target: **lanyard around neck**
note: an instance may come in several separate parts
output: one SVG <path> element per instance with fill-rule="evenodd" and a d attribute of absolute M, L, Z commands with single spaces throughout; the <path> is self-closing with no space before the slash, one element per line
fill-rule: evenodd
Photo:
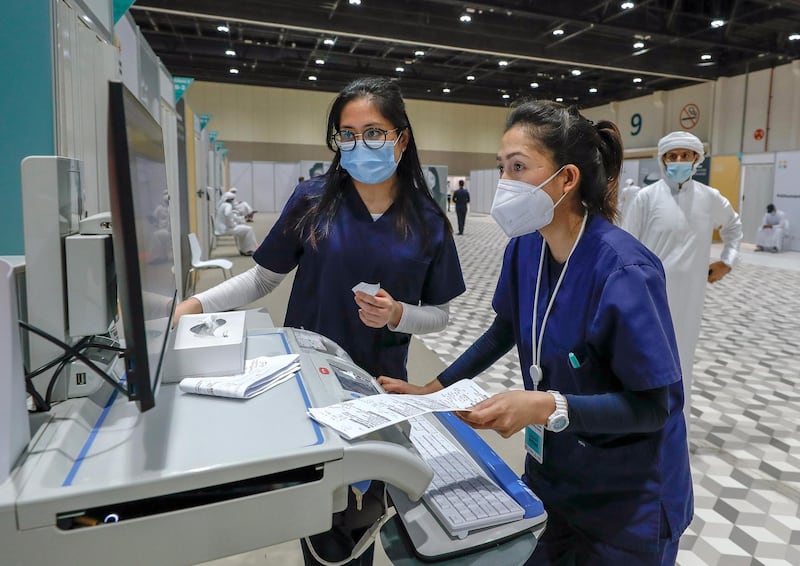
<path fill-rule="evenodd" d="M 530 375 L 533 382 L 534 391 L 538 389 L 538 385 L 542 378 L 542 373 L 540 364 L 541 356 L 541 350 L 546 324 L 557 294 L 563 281 L 570 259 L 574 252 L 584 232 L 588 216 L 588 211 L 586 211 L 579 232 L 553 290 L 550 296 L 539 333 L 538 338 L 536 334 L 538 306 L 542 274 L 547 244 L 543 238 L 534 297 L 532 327 L 532 348 L 533 362 L 530 369 Z"/>

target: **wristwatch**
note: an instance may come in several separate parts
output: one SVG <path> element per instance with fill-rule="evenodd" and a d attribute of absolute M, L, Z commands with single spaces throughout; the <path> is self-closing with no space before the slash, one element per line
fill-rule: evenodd
<path fill-rule="evenodd" d="M 554 397 L 556 407 L 555 411 L 548 417 L 545 429 L 557 433 L 562 431 L 567 428 L 569 424 L 569 420 L 567 402 L 565 398 L 560 392 L 552 390 L 546 391 Z"/>

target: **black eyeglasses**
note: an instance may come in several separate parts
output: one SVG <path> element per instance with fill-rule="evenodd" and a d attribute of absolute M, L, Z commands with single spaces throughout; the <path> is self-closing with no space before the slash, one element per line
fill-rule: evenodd
<path fill-rule="evenodd" d="M 333 136 L 333 141 L 340 150 L 345 151 L 350 151 L 355 149 L 357 139 L 359 136 L 366 147 L 377 150 L 384 146 L 387 140 L 388 133 L 396 132 L 400 132 L 405 128 L 396 128 L 388 131 L 378 128 L 372 127 L 359 134 L 348 130 L 343 130 L 336 132 Z"/>

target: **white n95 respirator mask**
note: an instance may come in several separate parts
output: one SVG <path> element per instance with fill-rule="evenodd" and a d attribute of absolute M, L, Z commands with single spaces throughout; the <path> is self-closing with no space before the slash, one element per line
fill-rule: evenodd
<path fill-rule="evenodd" d="M 536 231 L 552 222 L 555 207 L 562 201 L 566 193 L 554 204 L 549 195 L 542 189 L 565 168 L 563 166 L 538 186 L 519 181 L 503 179 L 499 180 L 491 210 L 491 215 L 509 238 L 525 235 Z"/>

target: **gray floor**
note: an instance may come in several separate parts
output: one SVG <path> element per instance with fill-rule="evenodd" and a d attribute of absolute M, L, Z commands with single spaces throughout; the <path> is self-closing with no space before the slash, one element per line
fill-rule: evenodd
<path fill-rule="evenodd" d="M 726 279 L 708 289 L 701 336 L 696 353 L 690 442 L 696 504 L 694 521 L 682 539 L 678 562 L 679 566 L 800 566 L 800 371 L 796 362 L 800 344 L 800 253 L 765 254 L 752 252 L 752 246 L 743 244 L 741 264 Z M 464 236 L 455 236 L 468 290 L 451 304 L 451 324 L 442 332 L 414 339 L 409 364 L 411 382 L 427 382 L 487 328 L 492 318 L 491 302 L 506 238 L 489 216 L 470 214 Z M 207 563 L 216 566 L 274 565 L 289 566 L 302 564 L 298 543 L 294 541 Z M 478 380 L 489 392 L 522 387 L 516 354 L 511 352 Z M 523 450 L 520 436 L 505 441 L 492 432 L 483 436 L 518 472 L 522 466 Z M 267 307 L 276 321 L 282 321 L 291 281 L 287 280 L 271 295 L 256 304 Z M 238 256 L 232 247 L 221 244 L 211 256 L 232 258 L 236 274 L 252 266 L 251 259 Z M 276 215 L 257 213 L 254 225 L 258 239 L 263 237 Z M 203 274 L 197 288 L 204 289 L 220 281 L 218 274 Z M 381 549 L 377 549 L 375 566 L 391 565 Z"/>

